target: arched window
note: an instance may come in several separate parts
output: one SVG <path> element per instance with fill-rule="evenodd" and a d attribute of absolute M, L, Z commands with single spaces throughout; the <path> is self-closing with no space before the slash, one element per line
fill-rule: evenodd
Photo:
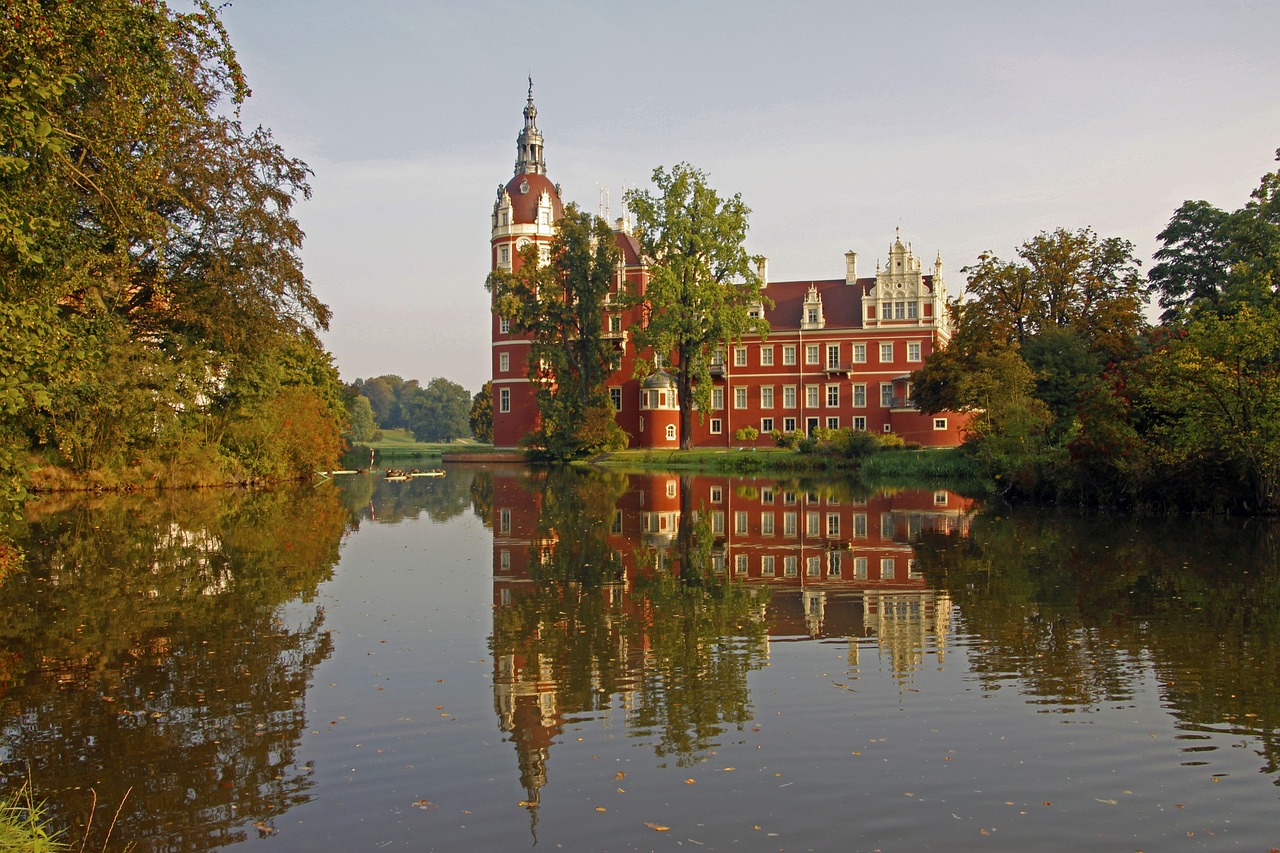
<path fill-rule="evenodd" d="M 676 426 L 673 424 L 668 424 L 666 428 L 666 440 L 672 441 L 676 439 Z"/>

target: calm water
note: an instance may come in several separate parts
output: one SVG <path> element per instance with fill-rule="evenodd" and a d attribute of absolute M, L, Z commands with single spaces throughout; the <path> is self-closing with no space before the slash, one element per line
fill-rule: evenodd
<path fill-rule="evenodd" d="M 24 529 L 29 570 L 0 586 L 0 790 L 10 792 L 30 776 L 58 823 L 90 850 L 197 851 L 229 847 L 271 850 L 809 850 L 1267 850 L 1280 846 L 1280 538 L 1275 524 L 1194 519 L 1142 524 L 1111 516 L 997 515 L 950 491 L 879 491 L 844 482 L 454 468 L 444 478 L 395 483 L 357 476 L 302 489 L 51 499 L 32 506 Z"/>

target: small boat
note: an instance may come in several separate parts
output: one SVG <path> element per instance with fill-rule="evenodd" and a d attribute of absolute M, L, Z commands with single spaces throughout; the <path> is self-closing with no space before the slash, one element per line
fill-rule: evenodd
<path fill-rule="evenodd" d="M 425 477 L 445 477 L 445 471 L 440 469 L 434 469 L 420 472 L 416 471 L 409 474 L 409 476 L 414 478 Z"/>

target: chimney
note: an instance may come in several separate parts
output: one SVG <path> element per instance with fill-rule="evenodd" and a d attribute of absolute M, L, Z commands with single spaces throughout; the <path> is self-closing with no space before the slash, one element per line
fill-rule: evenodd
<path fill-rule="evenodd" d="M 846 285 L 854 285 L 857 281 L 857 253 L 851 250 L 846 252 Z"/>

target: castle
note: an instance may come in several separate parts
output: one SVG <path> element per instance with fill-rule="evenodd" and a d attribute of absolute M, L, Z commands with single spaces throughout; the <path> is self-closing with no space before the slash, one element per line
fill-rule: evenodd
<path fill-rule="evenodd" d="M 712 410 L 693 420 L 692 445 L 699 448 L 772 446 L 771 431 L 812 433 L 817 428 L 845 428 L 894 434 L 923 446 L 954 446 L 961 442 L 968 417 L 961 413 L 923 414 L 912 403 L 910 373 L 947 341 L 950 333 L 940 255 L 928 273 L 899 235 L 890 247 L 884 266 L 877 262 L 875 276 L 858 277 L 856 252 L 845 253 L 843 278 L 806 281 L 769 281 L 764 261 L 758 270 L 763 292 L 774 307 L 761 309 L 771 328 L 766 341 L 754 336 L 730 344 L 713 365 Z M 640 323 L 639 309 L 624 307 L 619 297 L 630 287 L 642 293 L 648 279 L 648 263 L 624 219 L 618 219 L 613 230 L 622 259 L 602 324 L 617 351 L 607 391 L 632 448 L 679 448 L 679 411 L 673 382 L 661 371 L 642 379 L 633 375 L 637 351 L 628 331 Z M 543 144 L 530 84 L 513 177 L 498 189 L 491 220 L 491 270 L 515 270 L 520 262 L 518 251 L 533 242 L 547 258 L 563 208 L 560 187 L 547 177 Z M 512 449 L 537 426 L 538 411 L 527 367 L 530 342 L 495 312 L 492 317 L 493 444 Z M 746 426 L 759 432 L 752 440 L 739 432 Z"/>

